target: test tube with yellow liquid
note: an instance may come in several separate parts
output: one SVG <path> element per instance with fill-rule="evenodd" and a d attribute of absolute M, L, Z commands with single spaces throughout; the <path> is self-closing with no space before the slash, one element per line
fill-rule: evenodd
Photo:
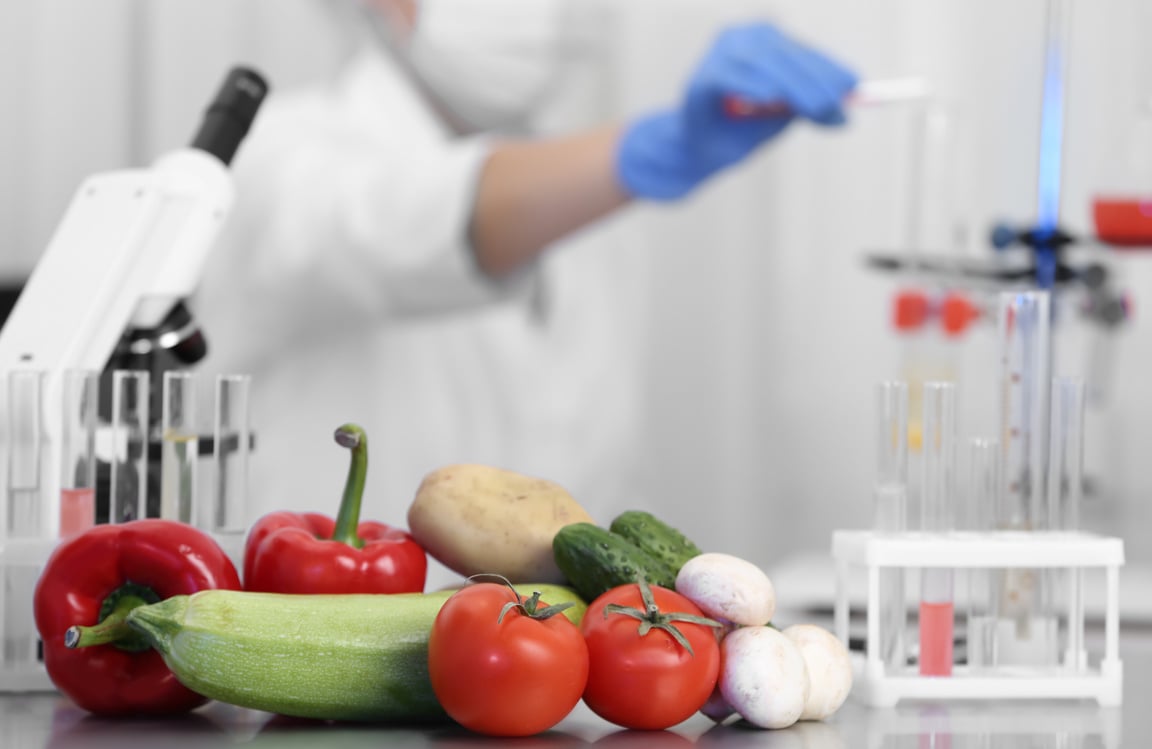
<path fill-rule="evenodd" d="M 166 371 L 163 376 L 162 405 L 160 508 L 160 517 L 191 524 L 196 516 L 197 494 L 197 472 L 199 449 L 199 436 L 196 408 L 196 391 L 197 379 L 193 373 L 186 371 Z"/>

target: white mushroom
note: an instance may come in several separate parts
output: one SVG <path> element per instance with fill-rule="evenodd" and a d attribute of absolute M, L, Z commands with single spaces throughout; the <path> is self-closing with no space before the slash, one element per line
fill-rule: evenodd
<path fill-rule="evenodd" d="M 809 690 L 809 681 L 805 661 L 797 645 L 780 631 L 768 626 L 751 626 L 737 629 L 726 636 L 722 642 L 721 669 L 719 688 L 725 700 L 748 722 L 759 727 L 772 729 L 785 728 L 795 723 L 803 713 Z"/>
<path fill-rule="evenodd" d="M 852 687 L 853 671 L 849 652 L 840 639 L 828 630 L 813 624 L 796 624 L 783 629 L 783 634 L 796 644 L 805 660 L 810 684 L 808 696 L 800 720 L 823 720 L 837 711 L 845 701 Z"/>
<path fill-rule="evenodd" d="M 741 625 L 763 625 L 770 622 L 775 612 L 776 602 L 775 590 L 770 579 L 762 569 L 748 561 L 733 555 L 717 552 L 709 552 L 694 557 L 684 564 L 678 574 L 675 583 L 676 591 L 693 601 L 708 617 Z"/>

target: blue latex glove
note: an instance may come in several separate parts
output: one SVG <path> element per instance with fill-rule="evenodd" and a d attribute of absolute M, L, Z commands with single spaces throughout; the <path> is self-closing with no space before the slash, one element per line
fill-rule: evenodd
<path fill-rule="evenodd" d="M 684 196 L 713 174 L 744 159 L 759 146 L 779 134 L 797 117 L 830 127 L 844 123 L 843 100 L 856 87 L 857 77 L 837 62 L 785 35 L 771 24 L 760 23 L 730 28 L 722 32 L 694 73 L 680 107 L 643 116 L 626 129 L 617 152 L 617 174 L 622 185 L 632 196 L 656 200 L 673 200 Z M 725 102 L 733 97 L 749 104 L 783 105 L 786 111 L 778 114 L 739 117 L 726 110 Z"/>

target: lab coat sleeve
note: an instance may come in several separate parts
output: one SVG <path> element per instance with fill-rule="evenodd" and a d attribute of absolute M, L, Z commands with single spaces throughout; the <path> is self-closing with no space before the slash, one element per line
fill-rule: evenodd
<path fill-rule="evenodd" d="M 484 138 L 448 138 L 430 122 L 421 128 L 420 114 L 399 98 L 392 118 L 384 105 L 358 109 L 360 98 L 340 91 L 291 97 L 267 103 L 236 159 L 237 201 L 202 285 L 202 303 L 223 310 L 243 303 L 246 319 L 259 318 L 267 337 L 282 329 L 285 336 L 330 335 L 334 329 L 377 328 L 381 321 L 467 311 L 477 307 L 531 294 L 535 274 L 532 268 L 513 278 L 496 282 L 477 269 L 467 236 L 476 183 L 490 147 Z"/>

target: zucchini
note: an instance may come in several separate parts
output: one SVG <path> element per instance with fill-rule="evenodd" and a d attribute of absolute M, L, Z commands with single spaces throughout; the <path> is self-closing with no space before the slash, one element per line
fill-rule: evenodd
<path fill-rule="evenodd" d="M 423 594 L 298 595 L 220 590 L 205 590 L 133 609 L 126 618 L 129 625 L 144 635 L 182 684 L 209 698 L 233 705 L 285 715 L 328 720 L 421 722 L 449 720 L 433 693 L 428 670 L 428 640 L 435 617 L 454 589 Z M 578 624 L 586 604 L 568 587 L 542 584 L 532 586 L 548 604 L 575 602 L 564 614 Z M 521 595 L 530 595 L 529 586 L 521 585 Z"/>
<path fill-rule="evenodd" d="M 623 584 L 636 583 L 642 576 L 649 584 L 674 589 L 676 574 L 664 561 L 649 554 L 623 537 L 591 523 L 574 523 L 562 527 L 553 538 L 553 551 L 557 565 L 575 590 L 587 601 L 591 601 L 606 591 Z"/>
<path fill-rule="evenodd" d="M 613 520 L 610 526 L 610 531 L 627 539 L 647 553 L 660 559 L 670 566 L 677 573 L 687 560 L 702 554 L 701 549 L 681 532 L 661 520 L 651 513 L 639 510 L 630 510 L 622 513 Z"/>

